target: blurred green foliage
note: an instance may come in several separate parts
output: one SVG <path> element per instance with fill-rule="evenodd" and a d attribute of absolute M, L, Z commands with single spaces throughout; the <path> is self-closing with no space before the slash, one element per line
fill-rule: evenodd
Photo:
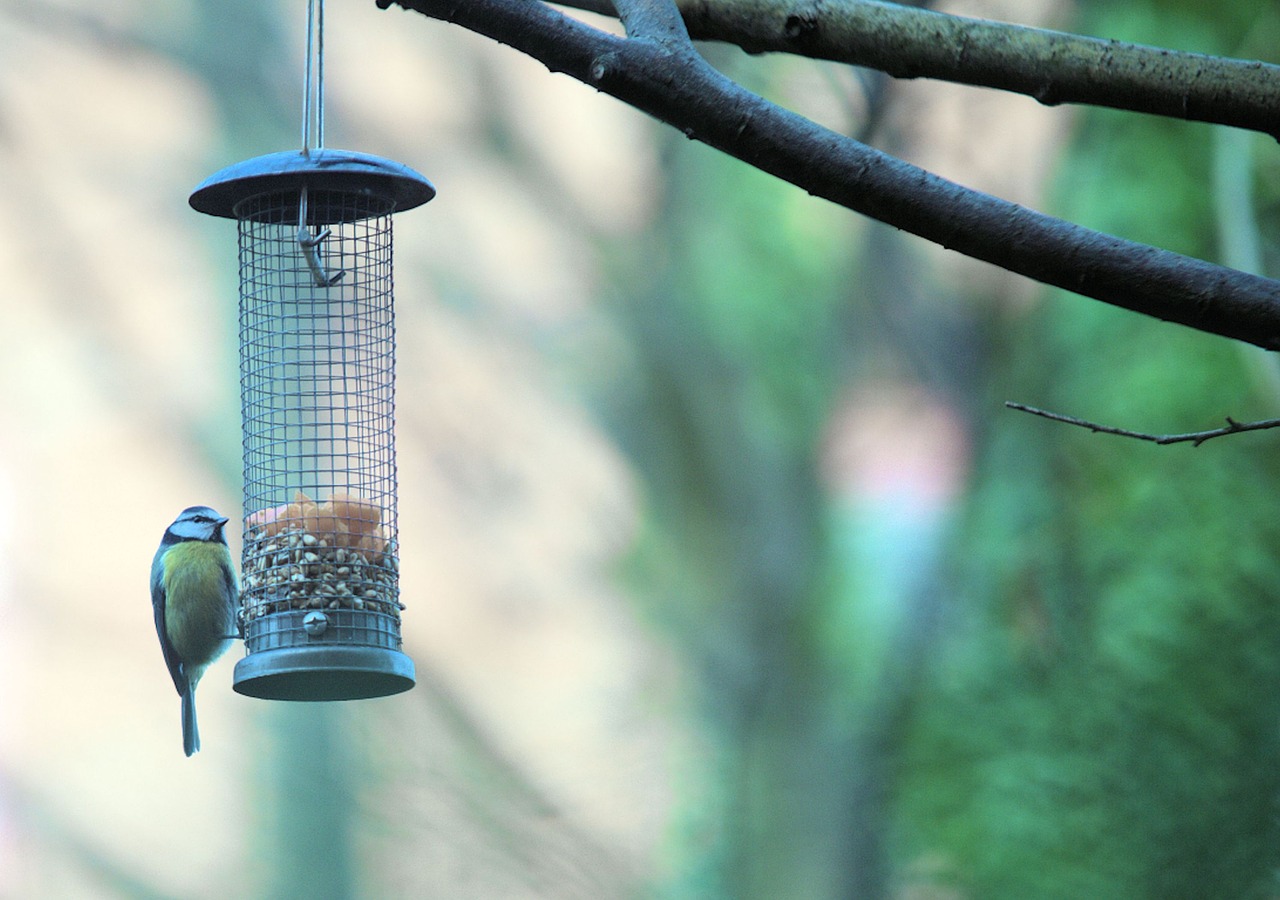
<path fill-rule="evenodd" d="M 935 879 L 976 897 L 1262 897 L 1276 894 L 1280 663 L 1280 530 L 1270 502 L 1280 480 L 1273 436 L 1161 448 L 1005 414 L 983 448 L 951 565 L 951 625 L 913 719 L 897 831 L 902 864 L 929 859 Z M 992 405 L 1008 396 L 1111 424 L 1160 433 L 1213 428 L 1225 417 L 1274 416 L 1277 403 L 1252 350 L 1057 294 L 1004 337 Z M 1060 173 L 1056 213 L 1098 228 L 1212 258 L 1219 257 L 1211 211 L 1209 129 L 1139 117 L 1089 111 Z M 1086 6 L 1082 31 L 1233 55 L 1251 28 L 1274 15 L 1249 4 L 1099 3 Z"/>
<path fill-rule="evenodd" d="M 693 149 L 670 155 L 665 208 L 637 254 L 619 314 L 635 347 L 631 402 L 615 415 L 650 492 L 651 523 L 633 572 L 662 620 L 703 670 L 708 729 L 716 741 L 720 810 L 688 812 L 720 822 L 720 834 L 684 845 L 686 880 L 667 887 L 668 896 L 792 897 L 933 895 L 999 898 L 1272 897 L 1278 844 L 1280 648 L 1280 522 L 1270 507 L 1280 476 L 1272 433 L 1167 448 L 1098 435 L 1000 410 L 1012 398 L 1130 428 L 1166 433 L 1215 427 L 1225 417 L 1275 416 L 1278 398 L 1262 373 L 1274 364 L 1248 349 L 1058 292 L 1020 316 L 992 316 L 983 304 L 933 285 L 932 303 L 896 306 L 897 349 L 910 355 L 942 332 L 983 338 L 958 342 L 972 357 L 935 361 L 935 388 L 972 385 L 980 396 L 959 401 L 977 443 L 970 489 L 956 511 L 947 558 L 924 588 L 942 599 L 939 622 L 907 622 L 900 633 L 832 634 L 833 628 L 867 625 L 867 557 L 842 546 L 834 499 L 814 474 L 825 422 L 846 379 L 912 370 L 874 343 L 896 339 L 865 312 L 879 255 L 870 253 L 859 275 L 849 262 L 866 233 L 809 224 L 788 211 L 798 198 L 752 172 Z M 1084 111 L 1056 181 L 1055 213 L 1092 227 L 1204 257 L 1221 258 L 1212 197 L 1212 129 L 1151 117 Z M 1275 14 L 1248 3 L 1084 3 L 1078 27 L 1084 33 L 1232 55 L 1275 28 Z M 1261 170 L 1277 166 L 1274 146 L 1257 154 Z M 909 270 L 897 282 L 898 293 L 919 291 Z M 914 314 L 921 344 L 901 335 Z M 1268 210 L 1275 190 L 1262 188 L 1258 208 Z M 872 326 L 872 335 L 848 333 L 849 322 Z"/>

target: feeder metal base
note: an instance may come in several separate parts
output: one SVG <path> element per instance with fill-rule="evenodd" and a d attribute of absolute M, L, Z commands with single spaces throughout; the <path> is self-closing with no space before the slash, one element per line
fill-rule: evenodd
<path fill-rule="evenodd" d="M 383 648 L 348 645 L 314 645 L 278 649 L 254 653 L 240 660 L 235 666 L 233 689 L 243 695 L 269 700 L 323 701 L 365 699 L 405 692 L 415 685 L 415 668 L 411 658 L 401 652 Z"/>
<path fill-rule="evenodd" d="M 340 609 L 323 611 L 293 610 L 264 615 L 247 622 L 245 633 L 246 656 L 235 666 L 233 688 L 238 693 L 263 699 L 309 701 L 354 700 L 397 694 L 415 686 L 415 669 L 411 658 L 400 651 L 399 624 L 391 615 L 363 610 Z"/>

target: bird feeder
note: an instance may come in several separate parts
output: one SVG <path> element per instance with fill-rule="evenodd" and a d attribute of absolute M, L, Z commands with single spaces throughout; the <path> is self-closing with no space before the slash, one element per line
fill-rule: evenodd
<path fill-rule="evenodd" d="M 253 158 L 218 171 L 195 189 L 189 202 L 196 211 L 238 221 L 239 282 L 239 340 L 243 437 L 244 509 L 240 615 L 246 652 L 235 668 L 233 689 L 248 696 L 287 700 L 348 700 L 390 695 L 414 686 L 413 661 L 402 652 L 395 445 L 395 340 L 392 268 L 392 215 L 430 201 L 436 190 L 423 176 L 400 164 L 363 153 L 308 147 L 306 119 L 303 149 Z"/>

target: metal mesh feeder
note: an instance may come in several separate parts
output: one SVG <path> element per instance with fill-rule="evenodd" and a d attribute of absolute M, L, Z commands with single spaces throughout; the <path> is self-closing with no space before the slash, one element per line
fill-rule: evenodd
<path fill-rule="evenodd" d="M 396 466 L 394 440 L 394 337 L 391 214 L 426 203 L 436 192 L 425 178 L 400 164 L 364 154 L 320 149 L 273 154 L 239 163 L 212 175 L 193 192 L 189 203 L 199 212 L 238 220 L 240 276 L 240 361 L 243 434 L 244 508 L 241 603 L 246 655 L 235 667 L 233 688 L 244 695 L 282 700 L 347 700 L 396 694 L 414 686 L 414 665 L 401 649 Z"/>

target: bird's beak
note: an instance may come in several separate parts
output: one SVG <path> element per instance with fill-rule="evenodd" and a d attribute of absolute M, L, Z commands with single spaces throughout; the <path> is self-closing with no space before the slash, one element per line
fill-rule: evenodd
<path fill-rule="evenodd" d="M 218 526 L 223 526 L 229 522 L 229 517 L 223 517 L 216 521 Z"/>

